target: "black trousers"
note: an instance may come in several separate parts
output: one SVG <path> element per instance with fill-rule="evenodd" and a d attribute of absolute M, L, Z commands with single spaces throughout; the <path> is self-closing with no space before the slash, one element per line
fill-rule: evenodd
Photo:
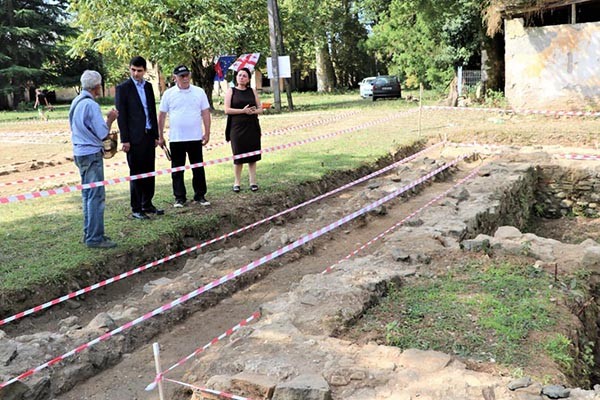
<path fill-rule="evenodd" d="M 203 163 L 202 140 L 197 141 L 175 142 L 170 142 L 170 148 L 172 160 L 171 163 L 172 167 L 178 167 L 186 165 L 186 154 L 189 159 L 190 164 Z M 198 200 L 206 194 L 207 188 L 204 167 L 192 168 L 192 184 L 194 192 L 194 200 Z M 172 173 L 173 192 L 175 199 L 184 202 L 187 200 L 187 196 L 184 178 L 184 171 L 181 171 Z"/>
<path fill-rule="evenodd" d="M 127 159 L 130 171 L 130 175 L 135 175 L 155 171 L 155 139 L 150 134 L 140 144 L 131 144 L 130 150 L 127 153 Z M 133 213 L 154 208 L 152 201 L 155 191 L 155 177 L 149 177 L 130 181 L 130 186 L 131 208 Z"/>

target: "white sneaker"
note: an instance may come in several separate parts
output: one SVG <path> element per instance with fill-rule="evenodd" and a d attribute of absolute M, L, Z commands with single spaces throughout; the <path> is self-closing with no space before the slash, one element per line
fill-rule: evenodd
<path fill-rule="evenodd" d="M 180 200 L 176 200 L 176 201 L 173 206 L 175 208 L 183 208 L 185 202 Z"/>

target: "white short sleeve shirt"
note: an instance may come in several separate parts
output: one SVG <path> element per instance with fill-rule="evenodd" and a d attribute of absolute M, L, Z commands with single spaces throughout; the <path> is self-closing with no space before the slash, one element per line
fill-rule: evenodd
<path fill-rule="evenodd" d="M 203 140 L 203 129 L 201 112 L 210 107 L 207 96 L 202 88 L 192 85 L 187 89 L 181 89 L 176 85 L 164 91 L 159 107 L 159 111 L 168 113 L 169 119 L 169 140 L 172 142 L 179 142 Z"/>

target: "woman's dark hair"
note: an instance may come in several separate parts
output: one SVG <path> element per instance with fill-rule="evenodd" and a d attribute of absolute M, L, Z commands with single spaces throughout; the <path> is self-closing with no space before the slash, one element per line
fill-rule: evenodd
<path fill-rule="evenodd" d="M 248 87 L 250 86 L 251 75 L 252 77 L 251 73 L 249 69 L 245 67 L 244 67 L 235 72 L 235 76 L 236 84 L 237 82 L 237 75 L 238 75 L 240 71 L 244 71 L 247 73 L 249 80 L 248 84 L 245 86 Z"/>

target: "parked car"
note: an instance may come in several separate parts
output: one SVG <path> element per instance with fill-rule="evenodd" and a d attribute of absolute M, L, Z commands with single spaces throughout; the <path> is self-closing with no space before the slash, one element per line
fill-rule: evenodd
<path fill-rule="evenodd" d="M 372 83 L 372 101 L 375 101 L 380 98 L 401 98 L 401 90 L 399 82 L 396 76 L 378 76 Z"/>
<path fill-rule="evenodd" d="M 362 80 L 359 85 L 360 89 L 360 95 L 362 98 L 366 98 L 371 96 L 372 94 L 372 82 L 377 78 L 375 77 L 367 77 Z"/>

